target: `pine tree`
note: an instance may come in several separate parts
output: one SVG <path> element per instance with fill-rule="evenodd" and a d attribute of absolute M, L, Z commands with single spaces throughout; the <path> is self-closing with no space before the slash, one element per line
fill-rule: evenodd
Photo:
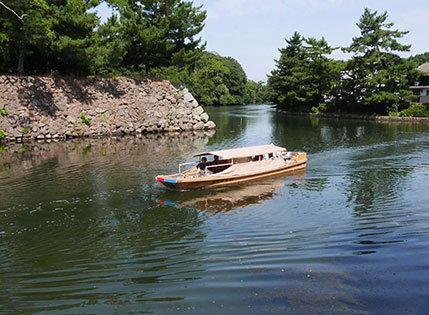
<path fill-rule="evenodd" d="M 123 74 L 124 70 L 122 65 L 124 56 L 126 52 L 126 45 L 122 39 L 121 32 L 122 27 L 116 14 L 114 14 L 103 24 L 98 28 L 93 37 L 93 42 L 89 51 L 90 59 L 92 62 L 91 72 L 97 74 L 105 75 L 114 74 L 114 75 Z"/>
<path fill-rule="evenodd" d="M 7 72 L 12 72 L 16 71 L 20 74 L 29 73 L 45 73 L 51 70 L 58 70 L 64 72 L 86 72 L 90 62 L 87 57 L 87 50 L 90 46 L 93 29 L 98 25 L 98 19 L 95 13 L 88 13 L 88 9 L 98 5 L 99 0 L 2 0 L 0 8 L 0 39 L 2 43 L 0 70 Z M 25 61 L 31 58 L 31 64 Z"/>
<path fill-rule="evenodd" d="M 46 44 L 54 35 L 50 29 L 50 21 L 43 17 L 48 15 L 49 7 L 48 3 L 44 0 L 2 0 L 0 8 L 0 32 L 2 35 L 2 54 L 0 62 L 1 70 L 7 72 L 17 72 L 22 75 L 25 70 L 25 61 L 27 56 L 31 54 L 35 47 L 42 49 L 46 48 Z"/>
<path fill-rule="evenodd" d="M 353 38 L 351 46 L 342 49 L 353 54 L 346 67 L 346 77 L 344 81 L 344 100 L 348 100 L 350 105 L 356 110 L 370 111 L 383 114 L 389 111 L 395 111 L 407 105 L 408 101 L 414 98 L 408 87 L 410 82 L 415 74 L 412 64 L 406 60 L 399 57 L 395 52 L 409 51 L 411 45 L 401 45 L 398 40 L 408 33 L 408 31 L 392 30 L 394 24 L 386 22 L 388 17 L 387 12 L 378 15 L 377 11 L 373 12 L 366 8 L 357 25 L 361 31 L 361 35 Z"/>
<path fill-rule="evenodd" d="M 122 38 L 126 46 L 126 52 L 123 63 L 127 67 L 133 71 L 151 73 L 152 68 L 168 67 L 174 65 L 180 69 L 195 63 L 203 52 L 205 45 L 201 45 L 201 38 L 194 38 L 203 30 L 206 11 L 201 11 L 201 7 L 193 7 L 192 2 L 179 0 L 126 0 L 115 4 L 121 15 L 120 19 L 122 27 Z"/>
<path fill-rule="evenodd" d="M 306 62 L 307 54 L 303 45 L 304 39 L 299 33 L 295 32 L 291 38 L 286 40 L 287 46 L 284 48 L 279 49 L 280 55 L 279 60 L 276 60 L 276 69 L 274 69 L 268 79 L 269 84 L 273 89 L 272 101 L 280 107 L 280 108 L 288 110 L 300 110 L 306 102 L 306 91 L 304 87 L 304 82 L 308 81 L 309 77 Z"/>
<path fill-rule="evenodd" d="M 305 47 L 308 59 L 307 66 L 309 73 L 309 81 L 306 87 L 307 93 L 307 99 L 308 109 L 311 105 L 312 110 L 317 112 L 326 111 L 328 107 L 334 105 L 335 101 L 336 91 L 339 85 L 342 67 L 342 63 L 334 60 L 328 57 L 336 48 L 331 47 L 325 39 L 318 40 L 314 38 L 309 38 L 305 40 L 306 45 Z"/>
<path fill-rule="evenodd" d="M 88 74 L 92 65 L 92 61 L 89 57 L 89 52 L 90 48 L 93 44 L 93 34 L 100 21 L 95 12 L 90 13 L 88 10 L 99 4 L 99 0 L 48 0 L 50 6 L 48 19 L 51 21 L 51 31 L 53 34 L 51 41 L 48 43 L 49 47 L 46 58 L 42 51 L 42 56 L 49 61 L 48 68 L 58 71 L 64 74 Z"/>
<path fill-rule="evenodd" d="M 272 71 L 268 83 L 273 92 L 271 100 L 281 108 L 290 111 L 323 111 L 327 109 L 327 103 L 332 102 L 333 96 L 333 90 L 339 81 L 340 73 L 339 63 L 327 57 L 336 49 L 331 47 L 325 39 L 317 40 L 313 38 L 304 39 L 299 33 L 295 33 L 287 42 L 287 46 L 279 50 L 281 54 L 280 58 L 276 63 L 276 69 Z"/>

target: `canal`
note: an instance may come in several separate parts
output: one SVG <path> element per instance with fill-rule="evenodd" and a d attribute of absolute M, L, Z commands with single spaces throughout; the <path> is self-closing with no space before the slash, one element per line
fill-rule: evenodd
<path fill-rule="evenodd" d="M 271 106 L 256 105 L 243 107 L 208 108 L 207 112 L 218 126 L 216 132 L 207 132 L 111 139 L 86 139 L 67 142 L 0 146 L 0 313 L 69 314 L 156 313 L 214 314 L 381 313 L 389 314 L 426 313 L 429 303 L 429 125 L 316 119 L 280 116 Z M 309 162 L 305 172 L 235 187 L 182 192 L 167 189 L 154 180 L 156 175 L 176 172 L 178 163 L 189 161 L 191 155 L 201 151 L 272 143 L 294 150 L 308 151 Z"/>

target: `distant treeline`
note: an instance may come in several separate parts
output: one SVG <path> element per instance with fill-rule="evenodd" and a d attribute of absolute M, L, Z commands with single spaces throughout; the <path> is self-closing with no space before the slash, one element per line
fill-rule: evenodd
<path fill-rule="evenodd" d="M 105 76 L 149 76 L 154 78 L 167 79 L 186 85 L 196 94 L 200 102 L 207 105 L 247 104 L 261 102 L 264 88 L 262 82 L 248 81 L 245 72 L 236 60 L 205 52 L 205 45 L 197 36 L 203 30 L 206 13 L 201 7 L 194 7 L 192 1 L 171 0 L 0 0 L 0 71 L 1 73 L 71 75 L 84 76 L 92 75 Z M 95 12 L 95 8 L 103 2 L 110 6 L 115 12 L 105 23 L 101 23 Z"/>
<path fill-rule="evenodd" d="M 291 38 L 286 40 L 286 47 L 279 49 L 280 57 L 276 62 L 276 66 L 269 76 L 268 83 L 271 101 L 281 109 L 288 111 L 309 112 L 334 112 L 372 114 L 381 114 L 415 116 L 429 116 L 429 111 L 425 105 L 413 103 L 419 99 L 409 88 L 420 76 L 415 67 L 429 60 L 429 53 L 415 56 L 407 59 L 399 57 L 397 53 L 409 51 L 411 46 L 401 44 L 398 40 L 409 32 L 391 29 L 394 24 L 387 21 L 388 16 L 386 12 L 379 14 L 366 8 L 357 25 L 360 30 L 360 36 L 353 38 L 350 46 L 341 48 L 343 52 L 350 53 L 352 57 L 346 61 L 334 60 L 328 56 L 335 50 L 340 48 L 332 48 L 325 39 L 305 38 L 298 33 L 293 34 Z"/>

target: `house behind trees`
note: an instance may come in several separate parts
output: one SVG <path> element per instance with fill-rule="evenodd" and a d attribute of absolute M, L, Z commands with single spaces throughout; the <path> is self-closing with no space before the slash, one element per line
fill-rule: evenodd
<path fill-rule="evenodd" d="M 418 81 L 416 81 L 414 86 L 411 87 L 415 94 L 420 96 L 420 98 L 419 102 L 425 104 L 429 104 L 429 62 L 426 62 L 418 67 L 417 70 L 418 70 L 422 73 Z"/>

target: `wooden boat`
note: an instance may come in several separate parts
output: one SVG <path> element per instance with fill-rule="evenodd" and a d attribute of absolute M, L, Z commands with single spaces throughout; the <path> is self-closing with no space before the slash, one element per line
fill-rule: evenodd
<path fill-rule="evenodd" d="M 257 146 L 216 151 L 204 152 L 196 154 L 192 157 L 213 157 L 213 160 L 207 163 L 206 172 L 203 173 L 194 166 L 182 173 L 181 168 L 186 165 L 195 164 L 195 162 L 179 164 L 179 173 L 168 175 L 159 175 L 155 179 L 168 187 L 185 190 L 203 188 L 207 188 L 238 184 L 302 170 L 306 168 L 307 160 L 307 154 L 304 152 L 289 152 L 284 148 L 271 144 L 269 145 Z"/>

